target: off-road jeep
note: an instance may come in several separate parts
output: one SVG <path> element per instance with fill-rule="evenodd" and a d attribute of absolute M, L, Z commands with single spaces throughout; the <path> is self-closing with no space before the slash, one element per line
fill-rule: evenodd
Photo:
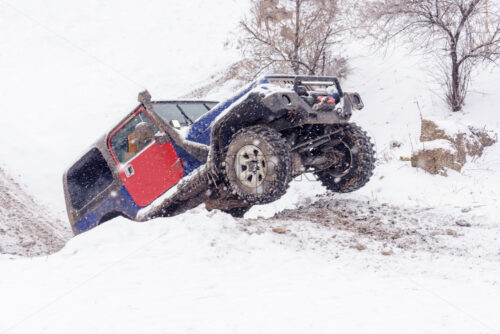
<path fill-rule="evenodd" d="M 175 215 L 205 203 L 207 210 L 218 209 L 240 218 L 251 206 L 275 201 L 285 193 L 291 179 L 303 173 L 314 173 L 326 188 L 334 192 L 351 192 L 363 186 L 371 176 L 374 165 L 374 150 L 369 138 L 359 127 L 349 121 L 352 111 L 364 108 L 359 94 L 343 92 L 337 79 L 332 77 L 274 76 L 263 77 L 251 83 L 229 99 L 219 103 L 211 101 L 152 101 L 148 91 L 139 94 L 139 105 L 120 122 L 100 139 L 74 164 L 64 174 L 63 180 L 68 216 L 76 235 L 119 215 L 138 221 L 144 221 L 155 217 Z"/>

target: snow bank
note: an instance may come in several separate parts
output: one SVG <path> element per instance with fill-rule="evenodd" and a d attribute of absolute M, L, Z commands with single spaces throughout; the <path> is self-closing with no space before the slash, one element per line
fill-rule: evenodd
<path fill-rule="evenodd" d="M 483 252 L 453 256 L 451 248 L 441 251 L 438 244 L 428 252 L 425 246 L 435 244 L 420 241 L 418 235 L 401 237 L 417 240 L 417 244 L 404 251 L 395 248 L 393 255 L 382 255 L 370 233 L 346 229 L 342 223 L 329 225 L 310 221 L 311 212 L 298 210 L 299 220 L 292 219 L 293 214 L 271 220 L 234 219 L 220 212 L 207 213 L 201 207 L 184 215 L 139 223 L 118 218 L 72 239 L 62 251 L 47 258 L 10 261 L 0 257 L 0 267 L 10 274 L 0 276 L 0 294 L 4 302 L 0 302 L 0 330 L 12 333 L 82 333 L 137 332 L 160 333 L 316 333 L 339 332 L 430 333 L 435 332 L 482 333 L 499 326 L 498 255 L 481 259 Z M 456 237 L 445 233 L 431 237 L 445 244 L 447 239 L 454 240 L 457 248 L 465 242 L 469 248 L 474 246 L 470 236 L 475 230 L 463 228 Z M 433 221 L 409 222 L 404 226 L 416 228 L 428 238 L 439 226 Z M 345 201 L 338 204 L 338 208 L 356 210 L 361 202 Z M 378 212 L 390 219 L 393 206 Z M 356 240 L 367 248 L 352 247 Z M 356 219 L 369 213 L 360 211 Z M 382 208 L 378 203 L 372 203 L 375 209 Z"/>
<path fill-rule="evenodd" d="M 349 49 L 354 73 L 343 85 L 346 91 L 359 91 L 367 107 L 352 117 L 374 138 L 379 161 L 373 179 L 358 192 L 325 197 L 325 191 L 310 174 L 293 181 L 289 191 L 280 201 L 252 208 L 242 220 L 216 211 L 208 213 L 201 207 L 179 216 L 135 224 L 119 217 L 73 239 L 58 254 L 29 259 L 0 255 L 0 332 L 17 333 L 138 333 L 325 333 L 330 332 L 439 333 L 492 333 L 499 327 L 500 274 L 498 264 L 500 193 L 500 144 L 487 148 L 481 158 L 467 162 L 461 173 L 451 172 L 447 178 L 417 170 L 403 159 L 419 148 L 420 122 L 423 118 L 482 126 L 500 133 L 500 114 L 496 112 L 500 77 L 498 71 L 482 75 L 473 85 L 464 113 L 450 114 L 438 96 L 438 87 L 428 79 L 421 57 L 409 57 L 399 50 L 384 58 L 359 44 Z M 247 2 L 226 0 L 182 2 L 160 1 L 63 2 L 32 0 L 15 3 L 15 9 L 3 2 L 0 23 L 1 35 L 0 73 L 5 79 L 0 88 L 2 114 L 2 160 L 19 173 L 26 184 L 58 210 L 63 208 L 60 180 L 63 170 L 91 143 L 135 105 L 137 93 L 146 86 L 155 98 L 174 97 L 190 90 L 213 72 L 221 70 L 237 58 L 236 52 L 224 50 L 222 44 Z M 30 203 L 36 222 L 49 220 L 31 198 L 21 198 L 21 203 Z M 217 100 L 234 92 L 234 81 L 212 93 Z"/>
<path fill-rule="evenodd" d="M 63 247 L 65 243 L 72 235 L 68 225 L 64 223 L 53 215 L 49 209 L 40 204 L 30 195 L 9 175 L 0 167 L 0 254 L 9 254 L 29 256 L 33 256 L 52 253 L 57 251 Z"/>
<path fill-rule="evenodd" d="M 413 168 L 407 158 L 414 152 L 427 147 L 427 143 L 420 142 L 421 126 L 421 119 L 434 120 L 449 133 L 468 131 L 469 126 L 479 129 L 486 128 L 496 134 L 500 134 L 500 113 L 496 112 L 497 99 L 500 94 L 500 86 L 491 83 L 500 82 L 500 71 L 484 71 L 472 83 L 464 112 L 450 113 L 441 97 L 442 93 L 441 88 L 433 79 L 432 71 L 433 67 L 420 56 L 411 56 L 401 47 L 391 51 L 384 57 L 379 53 L 370 53 L 367 48 L 359 46 L 349 49 L 356 53 L 352 54 L 353 75 L 342 85 L 346 91 L 355 90 L 361 94 L 365 104 L 365 109 L 353 114 L 353 120 L 362 126 L 372 137 L 376 145 L 378 163 L 372 180 L 364 187 L 357 194 L 396 204 L 429 206 L 447 208 L 452 211 L 459 211 L 463 208 L 471 208 L 478 215 L 484 214 L 496 219 L 500 208 L 500 147 L 498 143 L 486 148 L 482 156 L 474 159 L 469 159 L 462 169 L 461 173 L 450 171 L 447 176 L 431 175 L 424 171 Z"/>

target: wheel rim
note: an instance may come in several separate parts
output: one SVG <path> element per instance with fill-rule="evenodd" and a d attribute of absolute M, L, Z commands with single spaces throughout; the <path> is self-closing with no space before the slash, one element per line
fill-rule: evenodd
<path fill-rule="evenodd" d="M 261 149 L 253 145 L 245 145 L 237 152 L 235 168 L 236 175 L 238 179 L 244 186 L 254 188 L 258 187 L 264 182 L 267 172 L 267 160 Z"/>

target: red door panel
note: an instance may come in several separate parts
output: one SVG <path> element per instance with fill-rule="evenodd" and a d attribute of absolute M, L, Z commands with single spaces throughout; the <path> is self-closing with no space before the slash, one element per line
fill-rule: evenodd
<path fill-rule="evenodd" d="M 142 206 L 146 206 L 178 182 L 182 177 L 184 173 L 181 162 L 171 142 L 160 145 L 156 142 L 153 143 L 136 156 L 121 167 L 119 172 L 120 178 L 137 205 Z"/>

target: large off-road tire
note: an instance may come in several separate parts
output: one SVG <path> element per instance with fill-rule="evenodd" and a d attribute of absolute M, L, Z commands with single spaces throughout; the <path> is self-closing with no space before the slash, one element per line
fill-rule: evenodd
<path fill-rule="evenodd" d="M 235 133 L 225 150 L 224 169 L 225 178 L 230 191 L 249 204 L 263 204 L 272 202 L 284 195 L 291 179 L 291 170 L 290 147 L 286 140 L 277 131 L 266 126 L 257 125 L 242 129 Z"/>
<path fill-rule="evenodd" d="M 353 123 L 342 124 L 343 132 L 343 136 L 340 143 L 332 144 L 334 149 L 343 152 L 342 156 L 343 160 L 341 164 L 316 173 L 319 179 L 326 188 L 334 192 L 343 193 L 353 192 L 365 185 L 373 174 L 373 170 L 375 166 L 375 153 L 370 139 L 365 132 L 360 127 Z"/>

